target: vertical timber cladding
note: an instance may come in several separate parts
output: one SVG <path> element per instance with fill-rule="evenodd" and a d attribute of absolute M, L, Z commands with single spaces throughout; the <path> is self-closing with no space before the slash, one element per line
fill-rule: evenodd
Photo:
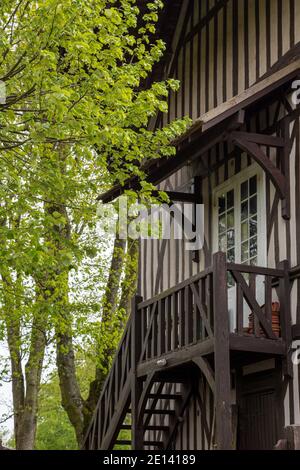
<path fill-rule="evenodd" d="M 165 71 L 165 76 L 176 78 L 181 82 L 180 91 L 170 97 L 168 114 L 159 117 L 158 123 L 164 124 L 187 115 L 194 119 L 231 98 L 255 83 L 291 48 L 300 41 L 300 29 L 295 26 L 300 24 L 300 0 L 184 0 L 172 42 L 173 54 Z M 141 250 L 141 291 L 144 298 L 149 298 L 161 291 L 172 286 L 201 269 L 210 262 L 211 227 L 206 232 L 205 249 L 199 265 L 192 262 L 192 254 L 184 252 L 182 242 L 175 240 L 169 242 L 145 240 Z M 195 169 L 188 166 L 179 171 L 159 186 L 162 189 L 189 191 Z M 287 228 L 277 213 L 274 219 L 274 229 L 270 234 L 271 240 L 269 258 L 276 262 L 284 253 L 283 238 L 277 236 L 283 225 L 284 234 Z M 220 169 L 207 180 L 203 180 L 202 184 L 204 196 L 215 185 L 228 178 L 232 169 L 237 170 L 236 165 L 226 163 L 225 167 Z M 209 158 L 217 164 L 221 157 L 216 149 Z M 244 166 L 245 158 L 238 157 L 238 161 Z M 271 194 L 274 188 L 270 185 Z M 206 204 L 213 201 L 202 201 Z"/>
<path fill-rule="evenodd" d="M 163 115 L 163 123 L 188 115 L 194 119 L 246 89 L 265 75 L 278 60 L 300 41 L 300 0 L 184 0 L 182 4 L 182 9 L 172 43 L 173 55 L 165 75 L 180 79 L 182 89 L 170 98 L 168 115 Z M 186 251 L 182 242 L 178 240 L 163 241 L 157 240 L 143 240 L 141 250 L 141 291 L 144 298 L 149 298 L 187 278 L 211 263 L 213 227 L 211 217 L 213 205 L 212 194 L 214 188 L 252 163 L 244 153 L 238 155 L 228 144 L 219 144 L 199 161 L 180 170 L 159 185 L 159 189 L 189 191 L 193 175 L 203 175 L 201 183 L 203 202 L 205 206 L 205 245 L 200 255 L 200 263 L 192 262 L 192 253 Z M 281 260 L 289 259 L 292 267 L 300 264 L 300 122 L 298 116 L 289 124 L 290 156 L 289 174 L 290 178 L 291 219 L 286 221 L 281 216 L 281 203 L 270 180 L 266 177 L 267 255 L 269 267 L 275 267 Z M 207 398 L 211 392 L 199 383 L 200 393 L 208 408 L 205 420 L 199 408 L 199 402 L 195 396 L 186 411 L 184 420 L 176 435 L 176 449 L 208 449 L 208 442 L 206 421 L 211 421 L 212 397 Z M 300 393 L 298 367 L 294 366 L 294 380 L 287 384 L 284 402 L 286 424 L 300 423 L 299 397 Z M 252 132 L 262 131 L 281 119 L 287 111 L 282 104 L 275 104 L 263 110 L 252 121 L 249 128 Z M 300 323 L 300 279 L 293 282 L 291 295 L 292 313 L 292 323 Z M 270 157 L 275 163 L 278 156 L 273 148 L 270 152 Z M 232 159 L 226 157 L 232 153 Z"/>

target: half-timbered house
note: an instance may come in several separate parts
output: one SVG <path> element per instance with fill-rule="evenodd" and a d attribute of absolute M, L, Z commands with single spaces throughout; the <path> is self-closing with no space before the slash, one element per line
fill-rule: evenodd
<path fill-rule="evenodd" d="M 159 22 L 159 34 L 167 43 L 165 58 L 153 72 L 155 80 L 173 77 L 181 81 L 180 91 L 170 97 L 168 114 L 158 116 L 154 126 L 159 126 L 179 117 L 190 116 L 194 124 L 177 143 L 176 157 L 151 163 L 147 170 L 149 181 L 168 193 L 171 201 L 178 203 L 205 204 L 205 238 L 202 250 L 192 251 L 185 250 L 185 240 L 145 240 L 141 241 L 138 292 L 132 303 L 132 312 L 87 434 L 85 445 L 87 449 L 111 449 L 117 444 L 130 445 L 136 449 L 272 449 L 285 435 L 285 428 L 300 425 L 299 393 L 299 367 L 293 357 L 293 348 L 300 336 L 300 112 L 294 89 L 300 73 L 300 0 L 167 0 Z M 104 196 L 105 203 L 121 195 L 122 189 L 115 187 Z M 120 438 L 122 430 L 132 431 L 130 440 Z M 127 184 L 134 189 L 136 183 L 134 179 Z"/>

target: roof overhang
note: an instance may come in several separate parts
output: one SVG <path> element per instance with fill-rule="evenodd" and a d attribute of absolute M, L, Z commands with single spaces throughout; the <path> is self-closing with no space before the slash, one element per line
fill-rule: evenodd
<path fill-rule="evenodd" d="M 196 120 L 184 135 L 174 141 L 173 144 L 176 148 L 176 155 L 173 157 L 160 159 L 151 161 L 144 165 L 143 169 L 147 175 L 147 181 L 153 184 L 158 184 L 191 161 L 196 159 L 218 143 L 224 140 L 228 132 L 239 129 L 244 123 L 245 112 L 254 107 L 258 107 L 260 103 L 277 95 L 283 89 L 287 90 L 292 81 L 300 77 L 300 59 L 296 59 L 288 65 L 267 76 L 240 94 L 201 116 Z M 97 198 L 105 203 L 112 201 L 122 194 L 126 190 L 138 190 L 140 186 L 139 181 L 137 177 L 133 177 L 126 182 L 123 186 L 116 185 L 108 191 Z"/>

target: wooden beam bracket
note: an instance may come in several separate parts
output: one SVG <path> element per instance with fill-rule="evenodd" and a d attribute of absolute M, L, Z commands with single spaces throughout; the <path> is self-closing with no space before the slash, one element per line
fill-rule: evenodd
<path fill-rule="evenodd" d="M 290 219 L 289 182 L 289 174 L 284 170 L 287 168 L 286 161 L 289 157 L 289 146 L 287 137 L 284 138 L 276 136 L 246 132 L 233 131 L 228 135 L 228 139 L 236 146 L 246 153 L 257 162 L 260 166 L 270 178 L 276 189 L 282 202 L 282 217 L 286 220 Z M 281 152 L 281 164 L 279 169 L 269 158 L 262 147 L 275 148 Z"/>

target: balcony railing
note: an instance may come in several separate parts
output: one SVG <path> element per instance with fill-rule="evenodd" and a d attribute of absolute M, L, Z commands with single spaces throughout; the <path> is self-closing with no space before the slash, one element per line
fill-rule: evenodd
<path fill-rule="evenodd" d="M 149 300 L 133 302 L 133 309 L 108 376 L 103 388 L 93 419 L 88 431 L 85 444 L 85 448 L 108 448 L 111 444 L 112 437 L 117 435 L 118 427 L 125 416 L 130 403 L 131 378 L 140 366 L 146 370 L 147 363 L 175 354 L 180 357 L 181 351 L 209 341 L 215 348 L 220 335 L 222 342 L 227 341 L 230 350 L 230 340 L 235 338 L 235 349 L 246 349 L 251 345 L 249 351 L 268 352 L 277 351 L 271 346 L 277 344 L 279 353 L 283 353 L 290 341 L 289 272 L 287 263 L 283 262 L 278 269 L 226 263 L 225 255 L 217 254 L 211 267 L 187 280 Z"/>

